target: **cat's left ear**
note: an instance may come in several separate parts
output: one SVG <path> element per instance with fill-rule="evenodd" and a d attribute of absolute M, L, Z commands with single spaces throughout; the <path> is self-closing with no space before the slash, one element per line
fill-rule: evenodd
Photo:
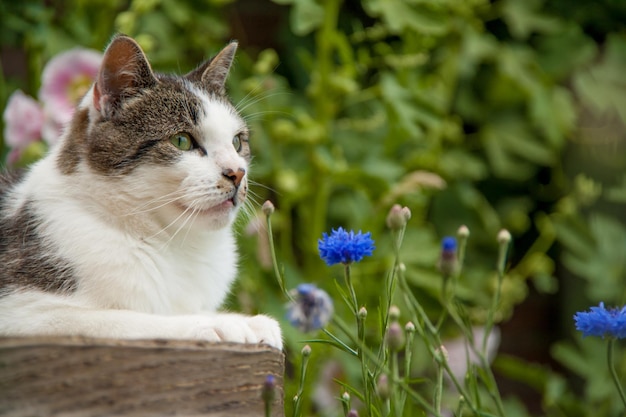
<path fill-rule="evenodd" d="M 93 106 L 106 117 L 111 117 L 121 106 L 122 102 L 135 96 L 144 89 L 149 88 L 158 83 L 152 71 L 149 63 L 139 44 L 131 38 L 124 35 L 116 35 L 105 51 L 102 64 L 94 86 L 93 97 Z"/>
<path fill-rule="evenodd" d="M 225 83 L 238 46 L 238 41 L 232 41 L 213 58 L 201 65 L 185 76 L 190 80 L 201 83 L 208 91 L 217 95 L 225 95 Z"/>

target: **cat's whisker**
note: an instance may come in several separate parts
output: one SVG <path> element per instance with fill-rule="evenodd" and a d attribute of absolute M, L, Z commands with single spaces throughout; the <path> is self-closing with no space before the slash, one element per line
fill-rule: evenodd
<path fill-rule="evenodd" d="M 250 101 L 257 99 L 257 101 L 262 100 L 268 96 L 269 92 L 265 92 L 265 97 L 262 93 L 257 96 L 254 94 L 258 91 L 263 87 L 263 85 L 271 73 L 273 73 L 277 66 L 269 74 L 264 76 L 251 91 L 247 93 L 235 106 L 238 112 L 242 112 L 242 106 L 247 107 Z"/>
<path fill-rule="evenodd" d="M 188 223 L 189 225 L 186 231 L 185 235 L 182 240 L 181 245 L 185 245 L 184 244 L 192 228 L 191 226 L 196 219 L 203 210 L 199 208 L 195 207 L 192 210 L 191 214 L 189 214 L 187 218 L 179 228 L 170 239 L 171 241 Z M 197 200 L 192 203 L 192 206 L 196 206 Z"/>
<path fill-rule="evenodd" d="M 150 236 L 145 239 L 149 239 L 147 240 L 154 238 L 160 234 L 165 232 L 165 231 L 171 227 L 184 216 L 186 215 L 189 210 L 191 210 L 190 206 L 186 207 L 184 211 L 180 214 L 166 226 L 162 228 L 157 232 Z M 169 242 L 169 239 L 164 246 L 163 245 L 162 249 L 166 247 Z"/>
<path fill-rule="evenodd" d="M 263 188 L 278 195 L 282 195 L 277 190 L 273 188 L 258 182 L 252 180 L 248 180 L 249 184 L 252 186 Z"/>
<path fill-rule="evenodd" d="M 159 196 L 153 199 L 147 201 L 140 205 L 135 208 L 140 209 L 157 201 L 159 201 L 177 194 L 178 193 L 182 193 L 182 191 L 180 190 L 175 190 L 175 191 L 165 194 Z"/>
<path fill-rule="evenodd" d="M 245 206 L 245 204 L 256 205 L 257 207 L 261 207 L 261 203 L 258 201 L 261 199 L 260 195 L 255 192 L 249 189 L 248 193 L 248 197 L 244 203 Z"/>
<path fill-rule="evenodd" d="M 253 113 L 249 115 L 243 116 L 247 123 L 248 122 L 256 120 L 262 119 L 263 116 L 270 114 L 279 115 L 290 116 L 290 113 L 284 111 L 276 110 L 269 110 L 265 111 L 261 111 Z"/>
<path fill-rule="evenodd" d="M 242 106 L 237 108 L 237 110 L 241 113 L 242 113 L 248 108 L 264 100 L 281 95 L 289 95 L 290 93 L 286 91 L 278 91 L 276 92 L 268 93 L 264 95 L 262 94 L 256 97 L 253 97 L 247 102 Z M 242 104 L 241 102 L 240 105 Z"/>
<path fill-rule="evenodd" d="M 156 210 L 165 206 L 180 199 L 184 198 L 184 193 L 178 190 L 171 193 L 169 193 L 151 200 L 138 206 L 125 215 L 130 216 L 145 213 Z M 173 198 L 170 197 L 178 193 L 182 193 L 180 195 Z M 152 204 L 159 204 L 153 207 L 145 208 Z"/>
<path fill-rule="evenodd" d="M 240 211 L 241 214 L 238 216 L 237 221 L 239 224 L 243 223 L 244 225 L 252 219 L 253 219 L 258 215 L 258 211 L 254 204 L 258 205 L 257 203 L 246 199 L 242 205 Z"/>
<path fill-rule="evenodd" d="M 202 210 L 197 209 L 194 209 L 190 216 L 188 218 L 189 221 L 191 218 L 191 225 L 199 215 L 201 211 Z M 188 236 L 190 231 L 193 228 L 189 227 L 188 227 L 184 237 L 181 244 L 184 244 L 187 239 Z"/>
<path fill-rule="evenodd" d="M 259 82 L 256 86 L 241 99 L 235 106 L 235 107 L 238 112 L 241 112 L 242 105 L 247 107 L 248 103 L 257 98 L 255 95 L 256 92 L 261 89 L 262 85 L 262 82 Z"/>

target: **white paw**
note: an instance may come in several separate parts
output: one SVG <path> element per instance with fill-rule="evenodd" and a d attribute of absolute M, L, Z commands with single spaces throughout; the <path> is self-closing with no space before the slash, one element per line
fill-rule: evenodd
<path fill-rule="evenodd" d="M 277 321 L 267 316 L 261 315 L 254 316 L 246 317 L 249 326 L 258 338 L 258 342 L 269 345 L 278 349 L 282 349 L 282 335 L 280 327 Z"/>
<path fill-rule="evenodd" d="M 281 331 L 277 321 L 271 318 L 263 315 L 249 316 L 230 314 L 223 314 L 211 317 L 207 317 L 199 322 L 195 323 L 190 336 L 195 339 L 199 339 L 216 342 L 227 342 L 257 344 L 261 343 L 269 345 L 278 349 L 282 349 L 282 340 Z"/>

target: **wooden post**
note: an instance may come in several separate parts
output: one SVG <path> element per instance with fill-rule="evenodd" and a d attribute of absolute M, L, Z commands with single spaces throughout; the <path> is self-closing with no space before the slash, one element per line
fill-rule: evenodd
<path fill-rule="evenodd" d="M 252 345 L 170 340 L 117 340 L 74 337 L 37 337 L 33 338 L 0 338 L 0 416 L 69 416 L 84 417 L 109 416 L 264 416 L 264 406 L 261 397 L 262 386 L 268 374 L 274 375 L 277 387 L 272 410 L 272 417 L 283 417 L 283 384 L 284 358 L 282 352 L 264 345 Z"/>

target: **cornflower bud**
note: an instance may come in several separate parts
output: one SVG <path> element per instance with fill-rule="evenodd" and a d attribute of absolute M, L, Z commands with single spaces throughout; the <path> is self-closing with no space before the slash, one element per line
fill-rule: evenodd
<path fill-rule="evenodd" d="M 388 377 L 386 374 L 381 374 L 378 379 L 377 381 L 376 390 L 379 397 L 384 401 L 386 401 L 390 396 L 390 389 Z"/>
<path fill-rule="evenodd" d="M 400 314 L 400 310 L 397 306 L 393 305 L 389 308 L 389 318 L 392 322 L 397 321 L 399 320 Z"/>
<path fill-rule="evenodd" d="M 270 374 L 271 375 L 267 375 L 267 376 L 262 388 L 261 396 L 263 400 L 266 404 L 273 402 L 275 398 L 276 381 L 274 376 Z"/>
<path fill-rule="evenodd" d="M 446 278 L 451 276 L 455 274 L 457 270 L 458 266 L 457 251 L 457 245 L 456 238 L 452 237 L 445 237 L 442 241 L 442 247 L 439 260 L 437 265 L 439 270 L 442 274 Z"/>
<path fill-rule="evenodd" d="M 389 326 L 386 333 L 386 337 L 385 337 L 387 345 L 392 352 L 397 352 L 401 350 L 404 346 L 405 342 L 405 337 L 404 332 L 400 325 L 397 321 L 393 321 Z"/>
<path fill-rule="evenodd" d="M 511 239 L 512 239 L 511 235 L 509 231 L 505 229 L 501 229 L 503 230 L 500 230 L 497 236 L 497 240 L 500 245 L 504 245 L 510 243 Z"/>
<path fill-rule="evenodd" d="M 393 230 L 401 230 L 405 226 L 407 222 L 411 217 L 411 213 L 409 207 L 402 207 L 396 204 L 391 207 L 386 219 L 386 223 L 389 228 Z"/>
<path fill-rule="evenodd" d="M 410 321 L 406 323 L 405 327 L 405 331 L 410 334 L 412 334 L 414 333 L 416 329 L 414 324 Z"/>
<path fill-rule="evenodd" d="M 270 200 L 266 200 L 262 206 L 262 210 L 265 215 L 268 216 L 269 216 L 274 213 L 275 209 L 275 208 L 273 204 Z"/>
<path fill-rule="evenodd" d="M 444 345 L 441 345 L 439 348 L 435 349 L 434 356 L 434 357 L 437 362 L 441 364 L 448 361 L 449 357 L 448 352 Z"/>
<path fill-rule="evenodd" d="M 366 308 L 365 307 L 361 307 L 358 312 L 358 314 L 359 318 L 364 319 L 366 318 L 368 313 Z"/>

